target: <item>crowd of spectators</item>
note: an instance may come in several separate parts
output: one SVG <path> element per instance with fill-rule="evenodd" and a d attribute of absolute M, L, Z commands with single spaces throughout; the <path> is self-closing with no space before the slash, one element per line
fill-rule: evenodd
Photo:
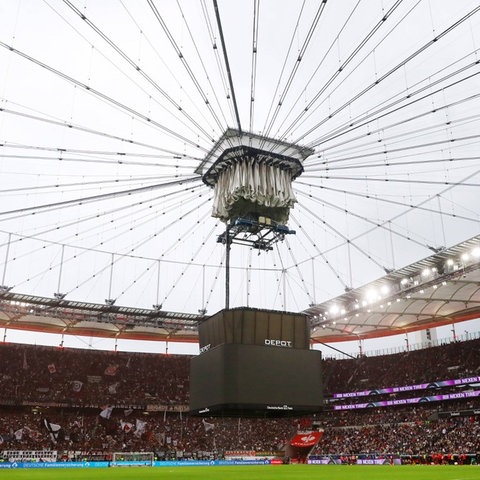
<path fill-rule="evenodd" d="M 480 375 L 480 362 L 478 354 L 480 347 L 480 339 L 475 339 L 462 342 L 454 342 L 444 345 L 378 357 L 363 356 L 353 359 L 338 360 L 334 359 L 326 359 L 323 363 L 324 389 L 326 396 L 336 393 L 357 391 L 361 390 L 426 383 L 439 380 L 468 377 L 475 375 Z"/>
<path fill-rule="evenodd" d="M 353 415 L 349 412 L 349 417 L 344 418 L 344 426 L 330 426 L 324 429 L 321 442 L 317 444 L 312 454 L 321 455 L 341 454 L 348 455 L 354 454 L 405 455 L 422 455 L 435 452 L 444 454 L 455 453 L 476 453 L 480 451 L 480 418 L 472 415 L 446 418 L 437 418 L 434 414 L 434 408 L 422 407 L 423 408 L 393 411 L 386 409 L 379 409 L 373 412 L 357 413 Z"/>
<path fill-rule="evenodd" d="M 162 458 L 208 458 L 220 456 L 230 450 L 272 452 L 283 451 L 300 425 L 312 425 L 323 430 L 322 438 L 311 453 L 317 455 L 374 453 L 416 455 L 435 452 L 470 452 L 480 450 L 480 415 L 475 414 L 445 418 L 438 415 L 440 409 L 475 410 L 480 408 L 480 397 L 443 403 L 343 411 L 334 411 L 328 408 L 308 419 L 199 418 L 188 415 L 190 356 L 176 355 L 109 352 L 8 344 L 0 344 L 0 450 L 30 450 L 53 449 L 63 452 L 79 452 L 83 455 L 103 457 L 114 451 L 154 451 Z M 478 375 L 480 364 L 479 356 L 480 339 L 389 356 L 323 361 L 326 394 L 432 382 Z"/>
<path fill-rule="evenodd" d="M 5 439 L 3 446 L 0 440 L 0 450 L 38 450 L 53 449 L 61 451 L 80 451 L 90 455 L 100 451 L 103 457 L 107 452 L 136 451 L 155 451 L 159 456 L 175 458 L 207 458 L 223 456 L 226 451 L 278 452 L 283 449 L 296 430 L 296 421 L 291 419 L 213 418 L 206 420 L 179 413 L 154 413 L 147 415 L 140 410 L 122 409 L 113 409 L 108 419 L 89 409 L 74 410 L 72 409 L 38 408 L 31 409 L 12 407 L 3 409 L 0 431 L 0 438 Z"/>
<path fill-rule="evenodd" d="M 127 404 L 144 405 L 154 403 L 165 405 L 188 404 L 190 356 L 155 354 L 112 352 L 9 344 L 0 344 L 0 400 L 39 402 L 47 401 L 80 405 L 117 404 Z"/>

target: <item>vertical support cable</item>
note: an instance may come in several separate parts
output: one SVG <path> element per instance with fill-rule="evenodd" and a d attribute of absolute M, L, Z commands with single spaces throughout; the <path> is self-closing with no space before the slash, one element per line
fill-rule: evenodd
<path fill-rule="evenodd" d="M 440 195 L 437 195 L 438 207 L 438 209 L 440 213 L 440 219 L 442 232 L 442 236 L 443 242 L 442 246 L 445 247 L 447 246 L 446 241 L 445 230 L 443 218 L 443 215 L 441 207 Z"/>
<path fill-rule="evenodd" d="M 351 244 L 350 240 L 347 240 L 347 248 L 348 255 L 349 275 L 349 286 L 348 286 L 351 290 L 353 287 L 353 277 L 352 273 L 351 254 L 351 250 L 350 248 Z"/>
<path fill-rule="evenodd" d="M 391 221 L 388 221 L 388 227 L 390 235 L 390 244 L 392 260 L 392 267 L 395 271 L 396 268 L 395 263 L 395 259 L 394 248 L 392 231 L 391 226 Z"/>
<path fill-rule="evenodd" d="M 201 300 L 202 312 L 206 314 L 205 296 L 206 277 L 205 272 L 205 263 L 202 267 L 202 302 Z"/>
<path fill-rule="evenodd" d="M 60 266 L 59 273 L 57 288 L 56 292 L 60 295 L 61 289 L 61 284 L 63 269 L 64 253 L 65 245 L 62 245 L 61 252 Z"/>
<path fill-rule="evenodd" d="M 225 309 L 229 310 L 230 290 L 230 251 L 231 247 L 230 232 L 230 226 L 228 223 L 226 227 L 225 238 L 226 257 L 225 262 Z"/>
<path fill-rule="evenodd" d="M 111 258 L 110 273 L 109 286 L 108 299 L 109 301 L 112 300 L 111 294 L 112 290 L 113 275 L 114 259 L 114 253 L 112 253 Z"/>
<path fill-rule="evenodd" d="M 5 286 L 6 274 L 8 261 L 10 248 L 11 243 L 11 239 L 12 233 L 9 233 L 8 238 L 7 247 L 6 251 L 5 260 L 2 278 L 2 282 L 1 285 L 4 286 Z"/>
<path fill-rule="evenodd" d="M 249 307 L 250 290 L 251 272 L 251 267 L 252 249 L 249 249 L 248 256 L 248 262 L 246 280 L 246 306 Z"/>
<path fill-rule="evenodd" d="M 162 261 L 158 260 L 157 267 L 157 285 L 156 298 L 156 302 L 155 304 L 156 308 L 160 308 L 159 304 L 160 288 L 160 284 L 161 266 L 161 262 Z"/>
<path fill-rule="evenodd" d="M 315 273 L 315 267 L 314 258 L 311 259 L 312 269 L 312 280 L 313 298 L 313 302 L 314 306 L 317 302 L 316 301 L 316 292 Z"/>

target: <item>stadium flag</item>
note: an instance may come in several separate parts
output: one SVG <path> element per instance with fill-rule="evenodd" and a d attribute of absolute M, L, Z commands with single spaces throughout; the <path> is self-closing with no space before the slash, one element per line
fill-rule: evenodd
<path fill-rule="evenodd" d="M 29 366 L 27 360 L 26 354 L 26 350 L 24 350 L 23 355 L 23 364 L 22 366 L 24 370 L 28 370 L 29 368 Z"/>
<path fill-rule="evenodd" d="M 14 432 L 15 439 L 18 440 L 22 440 L 23 434 L 23 428 L 20 429 Z"/>
<path fill-rule="evenodd" d="M 114 364 L 111 364 L 105 369 L 104 374 L 110 376 L 115 376 L 117 373 L 118 369 L 118 365 Z"/>
<path fill-rule="evenodd" d="M 48 364 L 48 371 L 52 374 L 57 372 L 56 367 L 54 363 L 50 363 L 52 364 Z"/>
<path fill-rule="evenodd" d="M 44 418 L 43 421 L 44 426 L 45 426 L 49 433 L 51 439 L 53 443 L 56 443 L 59 436 L 61 430 L 61 426 L 57 424 L 52 423 L 46 418 Z"/>
<path fill-rule="evenodd" d="M 323 431 L 307 431 L 309 432 L 297 433 L 291 440 L 289 445 L 296 447 L 311 447 L 317 444 L 320 439 L 322 435 Z"/>
<path fill-rule="evenodd" d="M 109 419 L 110 419 L 113 409 L 113 407 L 109 406 L 104 406 L 101 411 L 99 415 L 103 418 L 108 420 Z"/>
<path fill-rule="evenodd" d="M 206 432 L 214 428 L 215 425 L 212 423 L 207 422 L 204 418 L 202 421 L 202 422 L 204 426 Z"/>
<path fill-rule="evenodd" d="M 83 382 L 78 380 L 76 380 L 72 382 L 72 391 L 76 393 L 78 393 L 82 390 L 83 384 Z"/>
<path fill-rule="evenodd" d="M 125 409 L 124 411 L 124 415 L 127 417 L 132 414 L 134 410 L 130 408 L 129 409 Z"/>
<path fill-rule="evenodd" d="M 146 427 L 146 422 L 138 419 L 136 419 L 136 425 L 134 435 L 139 438 L 142 436 L 145 431 Z"/>
<path fill-rule="evenodd" d="M 131 432 L 133 428 L 133 424 L 129 422 L 125 422 L 122 420 L 121 419 L 120 423 L 122 431 L 126 432 L 124 433 L 129 433 Z"/>
<path fill-rule="evenodd" d="M 120 383 L 121 382 L 116 382 L 108 386 L 108 390 L 110 394 L 115 394 L 117 393 L 117 389 Z"/>

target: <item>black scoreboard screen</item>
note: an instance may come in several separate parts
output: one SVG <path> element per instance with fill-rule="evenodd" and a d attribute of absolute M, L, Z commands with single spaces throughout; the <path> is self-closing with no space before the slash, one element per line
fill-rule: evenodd
<path fill-rule="evenodd" d="M 204 350 L 201 354 L 191 360 L 190 375 L 190 410 L 192 414 L 210 416 L 261 416 L 266 417 L 297 416 L 322 410 L 323 399 L 321 360 L 321 352 L 305 348 L 294 348 L 295 344 L 305 345 L 304 338 L 305 325 L 299 324 L 298 315 L 292 314 L 291 321 L 285 318 L 285 312 L 280 317 L 269 312 L 255 311 L 258 322 L 252 321 L 252 311 L 246 309 L 246 323 L 240 318 L 235 319 L 237 332 L 234 337 L 228 335 L 228 330 L 232 324 L 230 311 L 225 315 L 227 335 L 223 337 L 224 342 L 218 342 L 221 319 L 218 314 L 213 317 L 214 327 L 203 330 L 215 333 L 214 341 L 210 342 L 208 337 L 203 339 Z M 242 339 L 248 339 L 248 344 L 241 343 Z M 284 326 L 284 331 L 279 330 L 279 324 Z M 234 316 L 241 317 L 237 310 Z"/>

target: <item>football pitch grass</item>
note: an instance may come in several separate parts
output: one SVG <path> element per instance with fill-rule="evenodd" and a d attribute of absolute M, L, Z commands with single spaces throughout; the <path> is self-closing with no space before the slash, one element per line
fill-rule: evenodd
<path fill-rule="evenodd" d="M 134 480 L 166 479 L 179 480 L 313 480 L 356 480 L 360 479 L 371 480 L 480 480 L 480 466 L 451 466 L 447 465 L 423 466 L 353 466 L 321 465 L 280 465 L 276 466 L 257 466 L 167 467 L 129 467 L 98 469 L 69 469 L 65 468 L 45 469 L 36 469 L 0 470 L 0 480 L 28 480 Z"/>

